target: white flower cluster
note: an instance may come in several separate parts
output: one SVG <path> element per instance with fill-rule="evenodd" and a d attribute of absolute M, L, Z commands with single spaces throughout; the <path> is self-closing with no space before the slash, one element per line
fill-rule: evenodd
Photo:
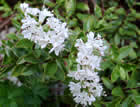
<path fill-rule="evenodd" d="M 103 55 L 104 57 L 104 52 L 107 47 L 105 46 L 104 45 L 104 40 L 102 40 L 100 35 L 98 33 L 97 37 L 94 37 L 94 33 L 92 32 L 91 32 L 87 35 L 88 39 L 86 43 L 85 43 L 81 40 L 83 39 L 78 39 L 75 46 L 78 50 L 77 58 L 76 60 L 78 64 L 77 65 L 77 71 L 75 72 L 69 72 L 68 76 L 73 78 L 76 82 L 70 82 L 69 86 L 70 88 L 70 90 L 74 97 L 75 102 L 79 104 L 85 105 L 91 105 L 96 99 L 96 97 L 100 97 L 103 93 L 103 89 L 101 84 L 99 83 L 100 81 L 100 79 L 97 72 L 95 72 L 95 69 L 100 70 L 100 65 L 102 58 Z"/>
<path fill-rule="evenodd" d="M 6 78 L 14 84 L 18 86 L 18 87 L 22 86 L 22 84 L 17 77 L 12 76 L 10 71 L 9 73 L 8 71 L 8 77 Z"/>
<path fill-rule="evenodd" d="M 24 36 L 24 38 L 26 38 L 32 41 L 33 41 L 41 46 L 41 48 L 45 48 L 48 44 L 51 44 L 52 46 L 52 50 L 51 48 L 50 53 L 54 51 L 57 56 L 58 56 L 60 52 L 64 49 L 64 42 L 69 36 L 68 28 L 66 27 L 66 23 L 61 22 L 59 19 L 55 18 L 53 14 L 48 9 L 44 8 L 41 10 L 40 10 L 37 8 L 30 8 L 28 4 L 24 3 L 20 5 L 20 7 L 24 13 L 25 17 L 22 21 L 23 24 L 21 28 L 22 28 L 22 33 Z M 47 25 L 47 31 L 44 30 L 44 26 L 45 28 Z"/>

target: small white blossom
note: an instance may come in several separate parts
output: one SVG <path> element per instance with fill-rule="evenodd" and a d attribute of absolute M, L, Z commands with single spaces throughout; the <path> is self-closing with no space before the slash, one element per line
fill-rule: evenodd
<path fill-rule="evenodd" d="M 18 87 L 22 86 L 22 84 L 17 77 L 12 76 L 12 73 L 10 72 L 8 72 L 8 77 L 6 78 L 14 84 L 18 86 Z"/>
<path fill-rule="evenodd" d="M 93 72 L 89 70 L 88 71 L 84 70 L 80 70 L 82 71 L 72 72 L 71 72 L 67 75 L 70 77 L 71 77 L 76 80 L 79 80 L 79 82 L 75 83 L 77 82 L 70 82 L 69 85 L 72 95 L 73 93 L 74 99 L 77 102 L 75 103 L 79 103 L 83 105 L 83 104 L 85 105 L 89 104 L 90 106 L 92 102 L 94 102 L 96 97 L 100 97 L 102 94 L 103 89 L 100 83 L 99 82 L 100 80 L 98 74 L 97 76 L 97 72 Z"/>
<path fill-rule="evenodd" d="M 53 47 L 50 51 L 50 52 L 55 51 L 56 56 L 57 55 L 61 52 L 60 51 L 64 49 L 64 42 L 66 38 L 67 40 L 68 36 L 68 28 L 66 28 L 66 23 L 63 23 L 58 19 L 54 17 L 50 17 L 49 19 L 48 17 L 46 24 L 50 26 L 48 27 L 50 27 L 51 31 L 48 31 L 48 34 L 50 39 L 49 43 L 51 43 Z"/>
<path fill-rule="evenodd" d="M 90 71 L 92 70 L 88 68 L 81 69 L 78 67 L 77 71 L 73 71 L 69 72 L 68 76 L 74 78 L 76 80 L 83 81 L 84 80 L 88 81 L 88 80 L 96 82 L 99 82 L 100 80 L 97 72 Z M 79 66 L 79 65 L 78 64 L 78 66 Z"/>
<path fill-rule="evenodd" d="M 22 33 L 24 36 L 24 38 L 28 39 L 38 44 L 41 48 L 45 48 L 48 44 L 50 44 L 52 45 L 52 49 L 50 49 L 50 53 L 54 51 L 57 56 L 58 56 L 60 52 L 64 50 L 65 43 L 64 45 L 65 40 L 69 37 L 68 27 L 67 29 L 66 24 L 66 23 L 61 22 L 59 19 L 55 18 L 53 14 L 48 9 L 44 8 L 41 10 L 40 10 L 36 8 L 31 8 L 27 5 L 29 4 L 23 3 L 25 4 L 21 4 L 20 6 L 23 11 L 25 15 L 25 17 L 26 18 L 22 19 L 22 24 L 23 22 L 21 29 L 22 27 Z M 46 32 L 44 31 L 43 26 L 45 25 L 49 26 L 48 27 L 48 31 Z M 30 14 L 36 17 L 36 19 L 30 16 Z M 43 22 L 46 23 L 44 24 L 43 23 Z M 47 21 L 45 22 L 43 21 Z"/>
<path fill-rule="evenodd" d="M 79 82 L 76 82 L 78 83 L 72 82 L 69 83 L 70 90 L 73 95 L 74 99 L 76 103 L 84 105 L 89 105 L 87 104 L 91 105 L 93 101 L 94 102 L 96 99 L 96 97 L 100 97 L 102 93 L 103 89 L 101 85 L 97 82 L 98 83 L 94 82 L 83 81 Z"/>
<path fill-rule="evenodd" d="M 53 17 L 54 15 L 49 11 L 45 8 L 41 11 L 40 10 L 39 17 L 39 22 L 41 22 L 42 23 L 46 17 Z"/>
<path fill-rule="evenodd" d="M 30 5 L 26 3 L 22 3 L 21 5 L 20 3 L 20 7 L 23 12 L 27 11 L 26 10 L 29 6 Z"/>
<path fill-rule="evenodd" d="M 93 32 L 89 32 L 91 33 L 87 34 L 88 39 L 86 43 L 84 43 L 82 39 L 78 39 L 76 42 L 75 47 L 77 47 L 78 51 L 77 58 L 76 60 L 78 64 L 77 65 L 77 71 L 73 71 L 69 72 L 67 76 L 68 76 L 77 81 L 79 82 L 70 82 L 69 85 L 70 90 L 73 96 L 76 103 L 81 104 L 86 106 L 87 105 L 91 105 L 96 99 L 96 97 L 100 97 L 103 93 L 103 89 L 101 84 L 99 83 L 100 81 L 100 79 L 97 72 L 95 72 L 95 69 L 100 70 L 100 64 L 102 60 L 102 56 L 104 56 L 104 52 L 106 48 L 106 46 L 104 46 L 104 41 L 102 40 L 100 35 L 98 33 L 97 37 L 94 37 L 94 33 Z M 97 51 L 97 55 L 96 53 Z"/>
<path fill-rule="evenodd" d="M 37 16 L 40 12 L 41 11 L 37 8 L 27 8 L 25 12 L 25 16 L 27 16 L 27 14 L 32 14 L 30 15 Z"/>
<path fill-rule="evenodd" d="M 94 33 L 93 32 L 89 32 L 91 33 L 87 34 L 88 39 L 86 43 L 85 43 L 80 39 L 78 39 L 75 45 L 77 48 L 79 52 L 78 52 L 76 61 L 81 65 L 90 66 L 93 70 L 94 71 L 96 69 L 100 70 L 100 66 L 101 60 L 102 59 L 101 56 L 104 56 L 104 51 L 105 51 L 107 47 L 104 45 L 104 41 L 102 40 L 100 34 L 99 36 L 99 33 L 97 37 L 94 37 Z M 96 52 L 100 54 L 98 55 L 94 54 L 97 53 Z"/>

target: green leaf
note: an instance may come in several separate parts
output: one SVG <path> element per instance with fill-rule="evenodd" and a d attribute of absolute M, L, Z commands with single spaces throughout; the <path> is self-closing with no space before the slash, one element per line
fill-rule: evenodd
<path fill-rule="evenodd" d="M 126 76 L 125 69 L 122 67 L 120 67 L 120 76 L 122 80 L 125 80 Z"/>
<path fill-rule="evenodd" d="M 94 22 L 95 18 L 95 17 L 91 15 L 91 16 L 86 17 L 86 19 L 84 21 L 83 26 L 83 30 L 87 32 L 88 32 L 93 29 L 95 22 L 94 24 L 95 20 Z"/>
<path fill-rule="evenodd" d="M 94 12 L 95 12 L 95 16 L 99 18 L 102 16 L 102 12 L 100 7 L 97 5 L 96 6 Z"/>
<path fill-rule="evenodd" d="M 40 83 L 36 84 L 38 83 L 32 85 L 34 86 L 32 86 L 33 90 L 32 88 L 34 95 L 39 96 L 45 100 L 47 95 L 48 95 L 48 89 L 47 85 L 45 85 Z"/>
<path fill-rule="evenodd" d="M 4 55 L 3 62 L 3 64 L 9 64 L 14 63 L 14 59 L 11 57 L 6 56 L 8 55 Z"/>
<path fill-rule="evenodd" d="M 113 85 L 109 79 L 105 77 L 102 77 L 102 80 L 104 84 L 108 89 L 112 89 L 113 87 Z"/>
<path fill-rule="evenodd" d="M 17 30 L 20 30 L 21 28 L 21 23 L 18 23 L 20 22 L 16 19 L 12 19 L 12 24 L 15 25 L 13 26 L 17 28 Z"/>
<path fill-rule="evenodd" d="M 36 72 L 39 72 L 40 71 L 39 66 L 40 65 L 36 65 L 32 64 L 34 65 L 25 66 L 24 72 L 21 73 L 21 75 L 25 76 L 29 76 Z"/>
<path fill-rule="evenodd" d="M 77 3 L 77 9 L 83 11 L 89 11 L 89 8 L 87 4 L 82 2 L 78 2 L 80 3 Z"/>
<path fill-rule="evenodd" d="M 57 58 L 56 63 L 58 67 L 58 72 L 56 72 L 56 79 L 59 80 L 64 81 L 65 79 L 65 72 L 66 68 L 64 66 L 63 60 L 58 60 Z"/>
<path fill-rule="evenodd" d="M 26 62 L 24 58 L 26 56 L 24 56 L 20 57 L 17 61 L 16 64 L 22 64 Z"/>
<path fill-rule="evenodd" d="M 116 7 L 111 7 L 109 8 L 105 11 L 105 15 L 111 14 L 110 13 L 115 11 Z"/>
<path fill-rule="evenodd" d="M 125 47 L 120 48 L 118 59 L 121 60 L 129 55 L 129 53 L 131 50 L 132 49 L 128 46 L 123 46 Z"/>
<path fill-rule="evenodd" d="M 81 19 L 79 20 L 83 22 L 87 20 L 86 18 L 90 15 L 86 14 L 77 13 L 76 16 L 79 18 L 77 19 Z"/>
<path fill-rule="evenodd" d="M 63 63 L 59 60 L 56 60 L 56 63 L 59 69 L 64 72 L 63 65 L 62 67 Z"/>
<path fill-rule="evenodd" d="M 136 13 L 136 18 L 139 19 L 140 17 L 140 13 Z"/>
<path fill-rule="evenodd" d="M 74 27 L 77 26 L 77 19 L 75 18 L 74 17 L 71 21 L 70 19 L 68 23 L 70 27 Z"/>
<path fill-rule="evenodd" d="M 44 0 L 45 5 L 49 6 L 50 7 L 54 7 L 55 5 L 56 4 L 49 0 Z"/>
<path fill-rule="evenodd" d="M 24 39 L 20 40 L 18 43 L 17 41 L 16 47 L 19 48 L 28 48 L 32 49 L 33 45 L 33 41 L 32 43 L 31 41 L 27 39 Z"/>
<path fill-rule="evenodd" d="M 23 65 L 17 65 L 19 66 L 15 66 L 12 71 L 12 76 L 16 76 L 14 77 L 20 76 L 23 71 L 24 73 L 24 71 L 26 67 Z"/>
<path fill-rule="evenodd" d="M 32 54 L 27 54 L 29 55 L 22 56 L 17 60 L 16 64 L 22 64 L 26 62 L 33 64 L 35 64 L 40 63 L 40 59 L 38 59 Z"/>
<path fill-rule="evenodd" d="M 140 104 L 140 95 L 135 95 L 134 98 L 133 98 L 136 103 L 136 104 Z"/>
<path fill-rule="evenodd" d="M 57 5 L 58 4 L 62 4 L 65 0 L 56 0 Z"/>
<path fill-rule="evenodd" d="M 20 57 L 25 55 L 29 53 L 28 52 L 25 48 L 12 48 L 12 50 L 15 56 Z"/>
<path fill-rule="evenodd" d="M 60 70 L 58 70 L 58 73 L 57 71 L 55 76 L 57 81 L 58 80 L 64 81 L 65 79 L 65 75 L 64 71 Z"/>
<path fill-rule="evenodd" d="M 8 94 L 7 91 L 8 90 L 6 86 L 0 85 L 0 97 L 8 96 L 6 95 Z"/>
<path fill-rule="evenodd" d="M 116 33 L 114 40 L 115 44 L 118 45 L 120 44 L 120 36 L 117 34 Z"/>
<path fill-rule="evenodd" d="M 121 87 L 117 87 L 112 90 L 112 95 L 117 96 L 123 97 L 124 95 L 123 91 Z"/>
<path fill-rule="evenodd" d="M 135 0 L 125 0 L 129 7 L 132 7 L 135 2 Z"/>
<path fill-rule="evenodd" d="M 18 107 L 18 106 L 16 102 L 11 102 L 9 107 Z"/>
<path fill-rule="evenodd" d="M 134 41 L 130 43 L 130 47 L 134 48 L 138 48 L 138 47 L 135 41 Z"/>
<path fill-rule="evenodd" d="M 131 96 L 128 96 L 122 103 L 122 107 L 129 107 L 129 106 L 132 101 L 132 100 Z"/>
<path fill-rule="evenodd" d="M 76 7 L 76 0 L 65 0 L 65 8 L 68 15 L 68 16 L 72 16 L 70 15 L 74 14 Z"/>
<path fill-rule="evenodd" d="M 54 62 L 50 62 L 46 64 L 43 64 L 44 70 L 44 71 L 48 76 L 53 77 L 54 77 L 54 76 L 57 71 L 57 64 Z"/>
<path fill-rule="evenodd" d="M 35 56 L 31 54 L 32 55 L 29 55 L 25 57 L 24 56 L 25 61 L 33 64 L 36 64 L 40 62 L 40 60 L 35 57 Z"/>
<path fill-rule="evenodd" d="M 118 65 L 113 69 L 113 71 L 111 75 L 111 81 L 114 82 L 119 78 L 120 74 L 120 72 L 119 74 L 120 69 Z"/>
<path fill-rule="evenodd" d="M 15 33 L 11 33 L 6 35 L 8 39 L 9 38 L 10 39 L 17 40 L 18 38 Z"/>
<path fill-rule="evenodd" d="M 100 101 L 95 100 L 97 101 L 93 103 L 94 107 L 102 107 L 102 103 L 101 105 Z"/>
<path fill-rule="evenodd" d="M 132 59 L 138 58 L 137 57 L 136 53 L 133 48 L 131 48 L 129 55 Z"/>
<path fill-rule="evenodd" d="M 135 24 L 129 23 L 127 21 L 126 26 L 127 28 L 128 26 L 128 29 L 136 31 L 137 30 L 137 26 Z"/>
<path fill-rule="evenodd" d="M 115 13 L 119 15 L 125 15 L 125 11 L 124 8 L 120 8 L 116 10 Z"/>
<path fill-rule="evenodd" d="M 134 79 L 130 79 L 130 81 L 129 79 L 126 87 L 129 88 L 136 88 L 137 84 L 137 81 Z"/>
<path fill-rule="evenodd" d="M 8 97 L 8 99 L 14 99 L 16 97 L 22 96 L 21 95 L 25 92 L 19 88 L 15 88 L 17 89 L 12 90 L 14 89 L 10 90 L 13 92 L 9 92 Z"/>
<path fill-rule="evenodd" d="M 113 67 L 113 63 L 109 60 L 105 60 L 107 61 L 102 61 L 101 63 L 101 67 L 103 70 L 107 70 L 105 69 L 109 68 Z"/>
<path fill-rule="evenodd" d="M 34 52 L 35 57 L 39 58 L 41 56 L 42 50 L 38 49 L 35 49 Z"/>

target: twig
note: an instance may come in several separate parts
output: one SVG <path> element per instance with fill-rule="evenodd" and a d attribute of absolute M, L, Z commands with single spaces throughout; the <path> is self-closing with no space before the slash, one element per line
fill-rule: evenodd
<path fill-rule="evenodd" d="M 91 0 L 92 4 L 93 3 L 95 9 L 96 5 L 96 1 L 95 0 Z"/>
<path fill-rule="evenodd" d="M 124 90 L 129 90 L 136 89 L 140 89 L 140 87 L 135 87 L 137 88 L 124 88 Z"/>
<path fill-rule="evenodd" d="M 0 26 L 0 30 L 4 27 L 6 26 L 4 25 L 7 25 L 15 15 L 14 13 L 13 15 L 12 15 L 3 22 Z"/>
<path fill-rule="evenodd" d="M 11 66 L 9 65 L 0 65 L 1 68 Z"/>
<path fill-rule="evenodd" d="M 102 13 L 103 17 L 104 15 L 104 10 L 105 12 L 104 5 L 104 0 L 101 0 L 101 5 L 102 9 L 101 7 Z"/>

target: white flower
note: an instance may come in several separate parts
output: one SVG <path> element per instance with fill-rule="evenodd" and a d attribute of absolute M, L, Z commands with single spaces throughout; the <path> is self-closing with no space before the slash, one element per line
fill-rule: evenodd
<path fill-rule="evenodd" d="M 91 44 L 95 50 L 96 49 L 99 50 L 99 51 L 102 57 L 103 55 L 104 57 L 104 52 L 107 48 L 108 47 L 104 45 L 105 41 L 100 37 L 102 36 L 98 34 L 97 37 L 94 37 L 94 33 L 93 32 L 89 32 L 91 33 L 87 34 L 88 39 L 87 44 Z"/>
<path fill-rule="evenodd" d="M 104 51 L 105 51 L 107 47 L 105 46 L 104 45 L 104 40 L 102 40 L 100 34 L 99 36 L 99 33 L 97 37 L 94 37 L 94 33 L 93 32 L 89 32 L 91 33 L 87 34 L 88 39 L 86 43 L 85 43 L 80 39 L 78 39 L 75 45 L 76 48 L 77 46 L 77 48 L 79 52 L 78 52 L 76 61 L 81 65 L 90 66 L 91 68 L 92 66 L 93 72 L 95 68 L 96 69 L 100 70 L 100 66 L 101 60 L 102 59 L 101 56 L 104 56 Z M 99 52 L 99 55 L 96 55 L 96 53 L 98 54 Z"/>
<path fill-rule="evenodd" d="M 39 17 L 39 22 L 41 22 L 42 23 L 46 17 L 50 17 L 54 16 L 51 12 L 44 8 L 41 12 L 40 10 Z"/>
<path fill-rule="evenodd" d="M 94 102 L 96 99 L 96 97 L 100 97 L 102 93 L 103 88 L 102 87 L 99 83 L 93 82 L 88 82 L 85 81 L 81 82 L 76 82 L 78 83 L 70 82 L 69 84 L 70 90 L 73 95 L 74 99 L 76 103 L 81 104 L 86 106 L 87 105 L 91 105 L 93 101 Z"/>
<path fill-rule="evenodd" d="M 46 24 L 50 27 L 51 31 L 48 31 L 48 34 L 50 39 L 49 43 L 52 44 L 53 47 L 50 51 L 50 52 L 55 51 L 55 54 L 58 55 L 64 48 L 64 43 L 65 39 L 67 39 L 69 35 L 68 28 L 66 28 L 66 23 L 63 23 L 58 19 L 54 17 L 50 17 L 49 19 L 48 17 Z"/>
<path fill-rule="evenodd" d="M 88 80 L 92 81 L 96 82 L 94 81 L 99 82 L 100 80 L 97 72 L 90 71 L 92 70 L 88 68 L 80 69 L 78 67 L 77 71 L 73 71 L 69 72 L 70 73 L 66 76 L 74 78 L 76 80 L 81 80 L 79 81 L 87 80 L 88 82 Z"/>
<path fill-rule="evenodd" d="M 103 89 L 100 83 L 99 84 L 100 79 L 97 72 L 90 71 L 91 69 L 85 67 L 82 69 L 80 69 L 75 72 L 69 72 L 68 76 L 71 77 L 76 80 L 80 82 L 71 82 L 69 83 L 69 87 L 71 92 L 74 97 L 75 102 L 79 104 L 86 105 L 84 106 L 88 105 L 91 105 L 93 101 L 94 102 L 96 99 L 96 97 L 100 97 L 102 95 L 103 91 Z"/>
<path fill-rule="evenodd" d="M 25 12 L 25 16 L 27 16 L 27 14 L 32 14 L 30 15 L 37 16 L 40 12 L 41 11 L 37 8 L 27 8 Z"/>
<path fill-rule="evenodd" d="M 91 105 L 96 99 L 96 97 L 100 97 L 103 93 L 103 89 L 101 84 L 99 83 L 100 81 L 100 79 L 97 72 L 95 72 L 95 69 L 100 70 L 100 64 L 102 60 L 102 56 L 104 56 L 104 52 L 106 48 L 106 46 L 104 46 L 104 40 L 102 40 L 100 35 L 98 33 L 97 37 L 94 37 L 94 33 L 92 32 L 91 32 L 87 34 L 88 39 L 86 43 L 83 42 L 82 39 L 78 39 L 76 42 L 75 47 L 76 47 L 78 51 L 77 58 L 76 60 L 78 64 L 77 65 L 77 71 L 69 72 L 67 76 L 72 78 L 79 82 L 70 82 L 69 87 L 74 97 L 75 102 L 79 104 L 85 105 Z"/>
<path fill-rule="evenodd" d="M 21 20 L 22 24 L 23 23 L 21 27 L 22 29 L 26 29 L 27 27 L 27 29 L 33 26 L 35 26 L 39 23 L 37 21 L 29 16 L 25 17 L 27 18 Z"/>
<path fill-rule="evenodd" d="M 26 3 L 22 3 L 21 5 L 20 3 L 20 7 L 24 13 L 26 10 L 29 6 L 30 5 Z"/>
<path fill-rule="evenodd" d="M 75 102 L 79 104 L 79 103 L 83 105 L 88 105 L 89 103 L 89 105 L 93 104 L 91 103 L 95 101 L 95 97 L 91 95 L 90 97 L 88 94 L 89 93 L 83 92 L 78 95 L 80 96 L 77 96 L 74 98 Z"/>
<path fill-rule="evenodd" d="M 73 96 L 76 96 L 80 94 L 81 84 L 79 83 L 70 82 L 69 85 L 70 89 L 73 94 Z"/>
<path fill-rule="evenodd" d="M 48 44 L 50 44 L 52 45 L 52 49 L 50 49 L 50 53 L 54 51 L 57 56 L 58 56 L 60 52 L 64 50 L 65 43 L 64 45 L 65 40 L 69 37 L 68 27 L 67 29 L 66 24 L 66 23 L 61 22 L 59 19 L 55 18 L 53 14 L 48 9 L 44 8 L 41 10 L 40 10 L 36 8 L 31 8 L 26 4 L 21 4 L 21 9 L 24 10 L 25 17 L 26 18 L 22 19 L 22 24 L 23 22 L 21 29 L 22 27 L 22 33 L 24 36 L 24 38 L 28 39 L 38 44 L 41 48 L 45 48 Z M 45 25 L 49 26 L 48 27 L 48 31 L 46 32 L 44 31 L 43 26 Z M 30 14 L 36 17 L 36 19 L 30 16 Z M 43 23 L 43 22 L 46 23 L 44 24 Z M 47 21 L 45 22 L 43 21 Z"/>
<path fill-rule="evenodd" d="M 13 83 L 14 84 L 18 86 L 18 87 L 22 86 L 22 84 L 18 79 L 17 77 L 12 76 L 12 74 L 13 73 L 9 72 L 8 73 L 7 79 Z"/>

